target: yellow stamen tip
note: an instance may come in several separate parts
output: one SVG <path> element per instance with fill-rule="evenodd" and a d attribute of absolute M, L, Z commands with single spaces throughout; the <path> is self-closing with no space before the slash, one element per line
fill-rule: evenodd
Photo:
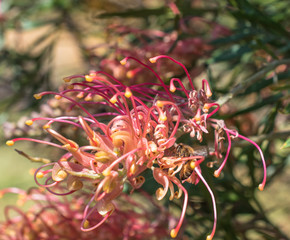
<path fill-rule="evenodd" d="M 264 185 L 263 184 L 259 184 L 258 189 L 261 191 L 265 190 L 264 189 Z"/>
<path fill-rule="evenodd" d="M 9 146 L 13 146 L 14 145 L 14 141 L 10 140 L 8 140 L 7 142 L 6 140 L 6 145 Z"/>
<path fill-rule="evenodd" d="M 69 85 L 68 84 L 67 89 L 73 90 L 71 89 L 74 89 L 74 85 Z"/>
<path fill-rule="evenodd" d="M 93 78 L 89 75 L 85 75 L 85 80 L 88 82 L 92 82 L 93 80 Z"/>
<path fill-rule="evenodd" d="M 156 102 L 156 106 L 160 107 L 160 108 L 164 106 L 163 102 L 159 100 Z"/>
<path fill-rule="evenodd" d="M 117 102 L 117 99 L 114 95 L 110 100 L 111 103 L 114 104 Z"/>
<path fill-rule="evenodd" d="M 92 101 L 92 97 L 90 96 L 88 96 L 83 100 L 88 101 Z"/>
<path fill-rule="evenodd" d="M 111 172 L 111 170 L 107 168 L 108 169 L 106 169 L 101 173 L 105 176 L 109 176 Z"/>
<path fill-rule="evenodd" d="M 220 172 L 218 172 L 217 169 L 214 173 L 214 175 L 217 179 L 220 175 Z"/>
<path fill-rule="evenodd" d="M 168 118 L 164 115 L 163 115 L 159 117 L 159 120 L 162 121 L 166 121 L 167 119 Z"/>
<path fill-rule="evenodd" d="M 41 172 L 37 172 L 36 177 L 39 178 L 43 178 L 44 176 L 45 175 Z"/>
<path fill-rule="evenodd" d="M 127 62 L 127 60 L 125 59 L 121 60 L 120 63 L 121 65 L 125 65 Z"/>
<path fill-rule="evenodd" d="M 31 126 L 33 124 L 33 120 L 27 120 L 25 123 L 26 125 Z"/>
<path fill-rule="evenodd" d="M 56 94 L 54 98 L 58 100 L 60 100 L 62 97 L 63 96 L 57 95 Z"/>
<path fill-rule="evenodd" d="M 43 124 L 43 129 L 47 129 L 50 128 L 50 125 L 46 124 L 44 126 Z"/>
<path fill-rule="evenodd" d="M 126 74 L 127 78 L 131 79 L 132 77 L 133 79 L 134 75 L 133 71 L 128 71 Z"/>
<path fill-rule="evenodd" d="M 176 90 L 177 89 L 173 86 L 172 88 L 171 86 L 169 90 L 174 93 Z"/>
<path fill-rule="evenodd" d="M 210 105 L 206 103 L 205 103 L 203 107 L 205 109 L 209 109 L 210 107 Z"/>
<path fill-rule="evenodd" d="M 148 60 L 152 63 L 156 63 L 156 58 L 151 58 Z"/>
<path fill-rule="evenodd" d="M 132 96 L 132 92 L 128 89 L 127 88 L 125 93 L 126 94 L 124 94 L 126 98 L 130 98 Z"/>
<path fill-rule="evenodd" d="M 67 83 L 71 81 L 71 79 L 67 77 L 66 77 L 62 79 L 64 80 L 63 81 Z"/>
<path fill-rule="evenodd" d="M 80 99 L 82 99 L 84 97 L 84 93 L 82 92 L 79 93 L 79 95 L 78 93 L 76 97 Z"/>
<path fill-rule="evenodd" d="M 42 98 L 43 97 L 39 94 L 34 94 L 33 97 L 38 100 Z"/>
<path fill-rule="evenodd" d="M 85 220 L 84 223 L 83 227 L 85 228 L 85 229 L 89 227 L 90 224 L 88 220 Z"/>
<path fill-rule="evenodd" d="M 212 240 L 212 236 L 210 235 L 208 235 L 206 239 L 207 240 Z"/>
<path fill-rule="evenodd" d="M 193 160 L 190 164 L 190 166 L 193 170 L 196 166 L 195 161 L 194 163 Z"/>
<path fill-rule="evenodd" d="M 172 229 L 170 233 L 171 238 L 176 238 L 176 237 L 178 233 L 176 230 L 177 229 Z"/>

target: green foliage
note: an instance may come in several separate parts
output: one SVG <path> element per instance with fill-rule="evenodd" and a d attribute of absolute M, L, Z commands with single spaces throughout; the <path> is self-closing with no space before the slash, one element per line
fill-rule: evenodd
<path fill-rule="evenodd" d="M 281 149 L 283 149 L 290 148 L 290 139 L 289 137 L 283 145 L 282 145 Z"/>

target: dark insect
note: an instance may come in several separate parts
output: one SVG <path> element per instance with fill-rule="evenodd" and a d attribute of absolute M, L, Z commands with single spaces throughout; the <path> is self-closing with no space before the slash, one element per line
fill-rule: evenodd
<path fill-rule="evenodd" d="M 198 156 L 196 155 L 203 156 L 207 156 L 208 154 L 208 148 L 204 146 L 198 146 L 195 148 L 189 147 L 191 146 L 184 144 L 180 143 L 178 144 L 177 144 L 175 152 L 177 157 L 185 157 Z M 185 180 L 189 178 L 193 172 L 194 169 L 191 166 L 191 162 L 196 160 L 188 160 L 183 164 L 182 169 L 181 169 L 179 174 L 180 178 L 180 180 Z"/>

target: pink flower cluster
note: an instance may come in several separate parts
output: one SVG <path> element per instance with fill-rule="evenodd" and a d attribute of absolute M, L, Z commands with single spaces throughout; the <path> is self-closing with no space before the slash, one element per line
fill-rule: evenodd
<path fill-rule="evenodd" d="M 104 222 L 101 228 L 90 231 L 81 231 L 79 226 L 83 221 L 82 211 L 84 211 L 85 203 L 91 194 L 87 192 L 81 191 L 75 194 L 70 198 L 60 197 L 53 195 L 41 188 L 32 188 L 27 191 L 16 188 L 8 188 L 0 191 L 0 196 L 13 193 L 18 195 L 17 206 L 7 206 L 5 209 L 5 221 L 0 221 L 0 230 L 1 240 L 28 240 L 37 239 L 48 240 L 71 239 L 80 239 L 84 240 L 97 239 L 128 240 L 139 239 L 137 240 L 150 239 L 168 239 L 168 220 L 173 224 L 176 220 L 171 217 L 166 209 L 158 205 L 154 205 L 154 202 L 150 195 L 141 193 L 142 199 L 142 203 L 137 201 L 134 197 L 129 196 L 125 194 L 120 195 L 116 203 L 118 208 L 114 214 L 110 217 L 110 221 Z M 98 223 L 102 218 L 96 211 L 82 224 L 86 225 L 89 222 L 94 223 Z M 33 204 L 27 211 L 22 211 L 22 204 Z"/>
<path fill-rule="evenodd" d="M 83 111 L 83 115 L 77 116 L 62 116 L 54 118 L 37 117 L 26 122 L 29 126 L 35 121 L 47 121 L 43 126 L 45 131 L 56 139 L 61 144 L 30 138 L 16 138 L 6 142 L 11 146 L 17 141 L 24 140 L 47 144 L 66 151 L 61 157 L 37 169 L 35 173 L 35 180 L 38 185 L 57 195 L 67 195 L 85 188 L 93 193 L 84 210 L 81 227 L 82 231 L 91 231 L 103 224 L 116 209 L 114 202 L 123 192 L 125 184 L 130 184 L 132 191 L 141 187 L 146 180 L 142 174 L 147 170 L 151 170 L 155 181 L 162 185 L 156 192 L 157 199 L 161 201 L 169 192 L 170 200 L 177 199 L 184 195 L 183 209 L 178 223 L 171 231 L 171 237 L 175 238 L 180 230 L 185 216 L 188 200 L 188 193 L 182 183 L 186 182 L 197 184 L 201 180 L 211 194 L 214 214 L 214 224 L 211 232 L 206 239 L 211 240 L 215 233 L 217 218 L 215 198 L 212 191 L 203 176 L 200 165 L 205 159 L 205 155 L 199 153 L 186 144 L 176 142 L 181 134 L 188 134 L 191 141 L 196 140 L 200 142 L 210 134 L 210 128 L 214 129 L 214 149 L 208 153 L 219 159 L 223 159 L 222 144 L 227 141 L 227 148 L 224 159 L 214 174 L 217 178 L 224 167 L 230 152 L 232 139 L 237 137 L 248 141 L 255 145 L 260 153 L 264 168 L 264 178 L 258 189 L 263 190 L 266 180 L 266 166 L 262 152 L 258 145 L 237 132 L 226 127 L 224 121 L 211 118 L 219 109 L 219 105 L 210 99 L 212 93 L 207 81 L 203 79 L 201 89 L 196 91 L 189 73 L 183 64 L 168 56 L 162 55 L 150 59 L 151 64 L 164 58 L 182 68 L 187 78 L 191 90 L 188 90 L 180 79 L 172 78 L 167 86 L 163 80 L 153 68 L 133 57 L 128 57 L 122 60 L 121 64 L 127 66 L 133 62 L 146 70 L 150 71 L 157 81 L 156 83 L 148 82 L 127 86 L 106 72 L 96 71 L 84 76 L 80 75 L 64 78 L 68 85 L 66 89 L 59 92 L 43 92 L 35 95 L 35 99 L 39 99 L 45 95 L 55 95 L 56 99 L 65 99 L 71 104 L 71 108 L 78 107 Z M 53 125 L 58 123 L 70 125 L 72 129 L 81 129 L 86 137 L 87 143 L 81 145 L 54 130 Z M 92 109 L 92 104 L 96 108 L 103 106 L 111 110 L 101 113 L 88 111 L 87 105 Z M 89 220 L 96 212 L 104 218 L 97 223 Z M 66 185 L 67 192 L 57 192 L 53 189 Z"/>

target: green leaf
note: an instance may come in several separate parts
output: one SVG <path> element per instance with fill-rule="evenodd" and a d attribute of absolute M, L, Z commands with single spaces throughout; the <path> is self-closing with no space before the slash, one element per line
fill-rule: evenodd
<path fill-rule="evenodd" d="M 289 37 L 289 32 L 286 31 L 281 25 L 281 24 L 272 20 L 272 16 L 268 14 L 267 15 L 252 5 L 251 5 L 249 1 L 245 0 L 238 0 L 230 2 L 235 3 L 234 5 L 236 5 L 238 9 L 234 11 L 232 11 L 233 16 L 238 19 L 243 21 L 250 22 L 252 26 L 260 26 L 272 33 Z"/>
<path fill-rule="evenodd" d="M 280 149 L 290 148 L 290 136 L 282 146 Z"/>
<path fill-rule="evenodd" d="M 233 45 L 230 49 L 222 51 L 216 51 L 216 56 L 215 56 L 208 62 L 211 63 L 215 63 L 223 61 L 234 60 L 236 60 L 246 53 L 253 51 L 249 46 L 241 46 L 237 44 Z"/>
<path fill-rule="evenodd" d="M 210 42 L 211 44 L 216 45 L 227 44 L 241 41 L 242 40 L 252 39 L 253 37 L 254 36 L 258 34 L 257 29 L 250 28 L 246 28 L 244 27 L 236 30 L 233 34 L 229 36 L 216 39 Z"/>
<path fill-rule="evenodd" d="M 277 84 L 275 85 L 270 87 L 271 90 L 276 91 L 290 90 L 290 84 Z"/>
<path fill-rule="evenodd" d="M 260 80 L 254 84 L 250 85 L 244 92 L 238 95 L 238 96 L 242 96 L 247 95 L 254 92 L 259 92 L 263 89 L 269 86 L 273 85 L 273 88 L 270 89 L 275 90 L 285 90 L 286 88 L 279 89 L 280 82 L 281 82 L 290 78 L 290 71 L 288 71 L 281 73 L 277 74 L 277 77 L 278 83 L 275 84 L 273 78 L 265 79 L 264 78 Z M 285 86 L 284 84 L 284 87 L 287 87 L 287 85 Z"/>
<path fill-rule="evenodd" d="M 286 115 L 290 114 L 290 103 L 289 103 L 283 108 L 285 109 L 281 109 L 279 112 L 283 114 L 288 114 Z"/>
<path fill-rule="evenodd" d="M 246 114 L 246 113 L 254 111 L 263 107 L 267 105 L 270 105 L 276 103 L 279 99 L 283 97 L 283 94 L 280 93 L 272 96 L 270 96 L 264 99 L 261 99 L 260 101 L 249 107 L 236 112 L 234 114 L 223 116 L 223 119 L 228 119 L 242 114 Z"/>
<path fill-rule="evenodd" d="M 168 13 L 169 12 L 168 8 L 162 7 L 161 8 L 151 9 L 129 10 L 131 11 L 121 12 L 105 13 L 97 14 L 96 18 L 102 18 L 100 19 L 115 17 L 120 17 L 125 18 L 132 17 L 145 18 L 153 15 L 158 16 L 160 16 Z"/>

